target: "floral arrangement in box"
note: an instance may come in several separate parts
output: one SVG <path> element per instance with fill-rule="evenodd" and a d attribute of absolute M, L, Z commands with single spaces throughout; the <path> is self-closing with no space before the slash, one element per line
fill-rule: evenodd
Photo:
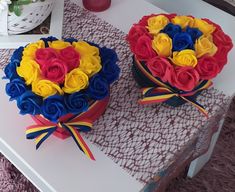
<path fill-rule="evenodd" d="M 229 36 L 224 33 L 220 26 L 207 19 L 194 18 L 193 16 L 182 16 L 174 14 L 159 14 L 155 15 L 144 16 L 138 23 L 133 25 L 129 32 L 127 39 L 130 45 L 131 50 L 134 54 L 133 65 L 133 75 L 139 85 L 143 88 L 142 91 L 143 98 L 138 102 L 142 104 L 146 104 L 164 102 L 172 106 L 179 106 L 187 102 L 196 107 L 206 115 L 207 113 L 203 106 L 196 102 L 196 97 L 202 90 L 206 89 L 212 85 L 211 79 L 215 78 L 221 71 L 227 62 L 227 58 L 228 52 L 232 49 L 233 45 Z"/>
<path fill-rule="evenodd" d="M 103 46 L 102 48 L 95 44 L 74 39 L 59 40 L 53 37 L 41 39 L 37 42 L 29 44 L 25 47 L 21 47 L 16 50 L 11 58 L 11 62 L 5 67 L 5 78 L 10 80 L 6 85 L 6 93 L 10 96 L 10 100 L 16 100 L 21 115 L 30 114 L 38 125 L 29 126 L 26 131 L 27 138 L 36 140 L 37 148 L 41 145 L 43 141 L 53 134 L 63 139 L 72 136 L 80 149 L 90 158 L 95 159 L 79 133 L 80 132 L 87 132 L 91 130 L 93 122 L 104 112 L 109 100 L 110 86 L 119 76 L 120 70 L 117 64 L 118 58 L 116 52 Z"/>

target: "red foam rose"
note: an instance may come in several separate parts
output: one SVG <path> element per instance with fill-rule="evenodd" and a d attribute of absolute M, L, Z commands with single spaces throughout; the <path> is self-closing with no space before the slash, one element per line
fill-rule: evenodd
<path fill-rule="evenodd" d="M 150 37 L 150 36 L 146 28 L 147 27 L 145 27 L 138 25 L 133 25 L 135 26 L 131 26 L 133 27 L 131 28 L 127 37 L 127 41 L 129 42 L 131 50 L 132 51 L 134 52 L 136 44 L 138 40 L 141 36 L 146 35 Z"/>
<path fill-rule="evenodd" d="M 233 45 L 231 38 L 227 35 L 221 30 L 219 30 L 213 33 L 213 40 L 218 49 L 214 56 L 214 57 L 218 62 L 220 68 L 220 72 L 222 70 L 224 66 L 227 62 L 228 52 L 232 49 Z"/>
<path fill-rule="evenodd" d="M 198 72 L 200 76 L 200 79 L 207 80 L 209 80 L 217 76 L 217 74 L 220 72 L 220 68 L 217 61 L 214 57 L 209 57 L 205 56 L 205 57 L 200 58 L 196 67 L 196 69 Z"/>
<path fill-rule="evenodd" d="M 233 44 L 231 38 L 221 30 L 219 30 L 213 33 L 213 40 L 216 46 L 219 47 L 224 46 L 227 50 L 227 52 L 231 50 L 233 46 Z"/>
<path fill-rule="evenodd" d="M 155 16 L 164 15 L 165 16 L 170 20 L 176 16 L 176 14 L 153 14 L 146 16 L 142 17 L 142 19 L 140 20 L 138 24 L 145 27 L 148 25 L 148 19 Z"/>
<path fill-rule="evenodd" d="M 43 67 L 46 64 L 52 59 L 58 58 L 58 54 L 54 49 L 50 48 L 41 48 L 37 50 L 35 54 L 35 58 L 36 62 L 41 66 L 39 67 Z"/>
<path fill-rule="evenodd" d="M 170 81 L 172 74 L 174 70 L 173 66 L 172 65 L 166 58 L 161 57 L 157 56 L 159 57 L 155 57 L 149 60 L 148 60 L 146 64 L 148 68 L 154 77 L 158 77 L 164 82 Z"/>
<path fill-rule="evenodd" d="M 149 36 L 145 35 L 144 35 L 142 36 L 138 39 L 138 40 L 136 44 L 135 49 L 133 52 L 134 52 L 138 60 L 143 61 L 147 61 L 147 60 L 152 58 L 156 56 L 156 54 L 153 49 L 152 46 L 152 40 Z"/>
<path fill-rule="evenodd" d="M 65 77 L 66 73 L 67 75 L 68 69 L 65 62 L 59 59 L 52 59 L 46 64 L 48 65 L 44 65 L 41 70 L 44 78 L 53 82 L 58 83 L 60 84 L 64 82 Z"/>
<path fill-rule="evenodd" d="M 68 68 L 68 72 L 69 72 L 75 68 L 77 68 L 79 65 L 80 56 L 72 46 L 70 46 L 66 48 L 61 50 L 60 52 L 60 56 L 61 58 L 66 64 Z"/>
<path fill-rule="evenodd" d="M 172 85 L 181 90 L 186 91 L 191 91 L 198 85 L 199 81 L 199 75 L 197 71 L 192 67 L 176 67 L 175 70 L 175 74 L 176 75 L 172 76 L 171 83 Z"/>

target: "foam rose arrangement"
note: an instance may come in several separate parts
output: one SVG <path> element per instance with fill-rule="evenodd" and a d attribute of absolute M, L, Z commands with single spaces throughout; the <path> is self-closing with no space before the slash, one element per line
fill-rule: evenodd
<path fill-rule="evenodd" d="M 26 133 L 28 139 L 36 139 L 37 149 L 44 140 L 53 133 L 61 138 L 72 136 L 82 151 L 92 159 L 94 159 L 89 149 L 86 145 L 79 132 L 86 132 L 91 130 L 92 124 L 104 111 L 107 105 L 109 98 L 110 85 L 119 77 L 120 70 L 117 64 L 118 58 L 116 53 L 111 49 L 83 41 L 79 41 L 72 39 L 59 40 L 53 37 L 50 37 L 17 49 L 13 54 L 11 61 L 5 68 L 5 76 L 10 82 L 6 84 L 6 93 L 10 96 L 10 100 L 16 100 L 21 115 L 30 114 L 38 125 L 28 127 Z"/>
<path fill-rule="evenodd" d="M 205 109 L 195 101 L 196 97 L 202 90 L 206 89 L 212 85 L 211 79 L 215 78 L 221 71 L 227 62 L 228 52 L 232 49 L 233 45 L 229 36 L 224 33 L 220 26 L 207 19 L 201 19 L 190 16 L 182 16 L 174 14 L 159 14 L 157 15 L 144 16 L 138 23 L 133 25 L 129 32 L 127 39 L 130 45 L 131 50 L 134 54 L 133 74 L 138 83 L 143 89 L 143 98 L 138 102 L 145 104 L 161 102 L 165 102 L 173 106 L 177 106 L 182 104 L 188 102 L 199 108 L 202 112 L 206 114 Z"/>

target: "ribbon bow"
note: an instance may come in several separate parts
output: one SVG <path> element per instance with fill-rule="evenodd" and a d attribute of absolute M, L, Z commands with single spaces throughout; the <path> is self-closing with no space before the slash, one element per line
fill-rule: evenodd
<path fill-rule="evenodd" d="M 143 98 L 139 100 L 140 105 L 141 104 L 145 104 L 160 103 L 168 100 L 174 97 L 177 97 L 182 99 L 191 104 L 201 111 L 208 118 L 208 114 L 204 107 L 195 101 L 192 97 L 194 95 L 205 89 L 209 88 L 212 84 L 213 83 L 209 80 L 205 80 L 201 81 L 197 87 L 193 90 L 189 92 L 180 91 L 178 92 L 166 84 L 154 77 L 145 69 L 139 61 L 135 58 L 135 63 L 139 70 L 150 80 L 155 84 L 158 86 L 154 87 L 151 87 L 143 88 L 142 91 Z"/>
<path fill-rule="evenodd" d="M 67 122 L 63 123 L 58 123 L 56 124 L 52 123 L 44 118 L 44 120 L 42 121 L 38 120 L 41 122 L 37 125 L 33 125 L 28 127 L 26 131 L 26 138 L 29 139 L 35 139 L 36 145 L 36 149 L 38 149 L 43 142 L 52 134 L 59 128 L 62 128 L 68 131 L 73 138 L 77 145 L 83 153 L 85 153 L 91 160 L 95 160 L 95 159 L 92 153 L 81 136 L 79 132 L 89 132 L 92 128 L 92 124 L 91 122 L 87 120 L 82 120 L 84 121 L 77 120 L 79 116 L 75 116 L 72 120 L 68 120 Z M 43 118 L 41 115 L 40 118 Z"/>

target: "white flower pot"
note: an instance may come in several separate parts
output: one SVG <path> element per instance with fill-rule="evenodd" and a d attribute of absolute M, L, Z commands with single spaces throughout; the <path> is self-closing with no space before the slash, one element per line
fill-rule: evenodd
<path fill-rule="evenodd" d="M 52 11 L 56 0 L 46 0 L 42 2 L 39 1 L 35 3 L 30 3 L 32 4 L 22 6 L 23 10 L 21 16 L 17 16 L 13 13 L 8 12 L 8 10 L 6 10 L 0 14 L 0 26 L 4 26 L 0 28 L 0 35 L 8 35 L 19 34 L 27 32 L 33 29 L 38 26 L 49 16 Z"/>

